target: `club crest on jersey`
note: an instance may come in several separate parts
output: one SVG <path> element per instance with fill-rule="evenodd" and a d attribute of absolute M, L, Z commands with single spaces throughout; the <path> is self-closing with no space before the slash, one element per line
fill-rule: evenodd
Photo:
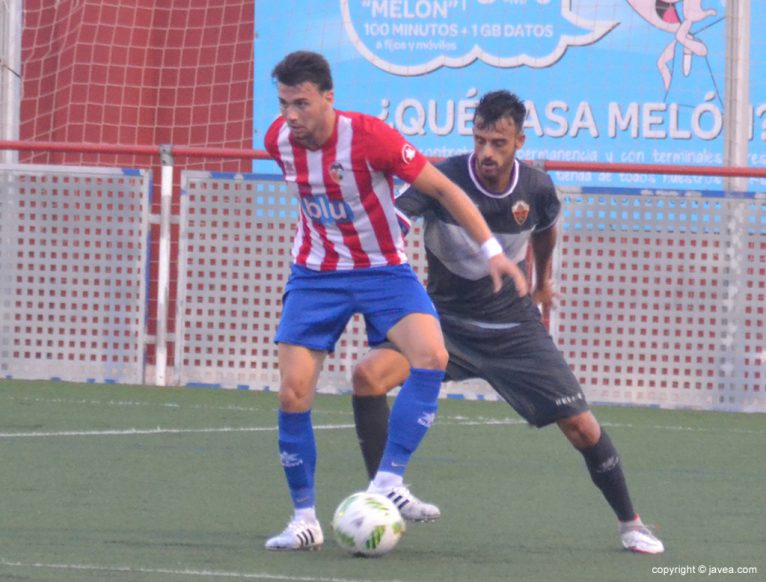
<path fill-rule="evenodd" d="M 527 202 L 523 201 L 517 201 L 512 207 L 512 211 L 514 218 L 518 225 L 523 225 L 526 221 L 528 217 L 530 208 Z"/>
<path fill-rule="evenodd" d="M 332 200 L 324 195 L 309 195 L 301 198 L 301 205 L 303 213 L 315 223 L 324 224 L 338 224 L 353 222 L 353 212 L 350 206 L 344 200 Z"/>
<path fill-rule="evenodd" d="M 344 170 L 343 166 L 340 162 L 336 161 L 330 165 L 329 170 L 329 174 L 334 181 L 339 184 L 342 182 L 344 175 Z"/>
<path fill-rule="evenodd" d="M 402 150 L 402 158 L 405 163 L 408 164 L 412 162 L 416 155 L 416 151 L 414 147 L 408 143 L 403 145 Z"/>

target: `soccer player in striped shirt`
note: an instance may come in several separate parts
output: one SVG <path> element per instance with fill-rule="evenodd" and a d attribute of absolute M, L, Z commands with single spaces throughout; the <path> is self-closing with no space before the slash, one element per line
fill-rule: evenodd
<path fill-rule="evenodd" d="M 314 478 L 316 453 L 311 414 L 317 380 L 325 355 L 331 351 L 352 315 L 362 313 L 371 347 L 390 340 L 409 363 L 409 372 L 391 411 L 388 436 L 379 467 L 368 488 L 392 499 L 406 520 L 431 521 L 441 516 L 438 508 L 417 499 L 402 483 L 406 467 L 435 417 L 439 391 L 448 357 L 434 305 L 407 262 L 400 222 L 405 219 L 394 211 L 394 177 L 399 177 L 442 204 L 480 247 L 495 289 L 500 289 L 502 278 L 508 276 L 522 296 L 527 292 L 526 280 L 514 262 L 506 257 L 477 208 L 460 188 L 450 181 L 396 131 L 371 115 L 335 110 L 331 69 L 322 55 L 304 50 L 288 54 L 271 72 L 276 81 L 281 115 L 272 123 L 265 136 L 265 147 L 280 167 L 288 187 L 300 201 L 300 214 L 292 250 L 294 261 L 285 290 L 282 315 L 276 334 L 281 381 L 279 397 L 278 440 L 280 457 L 295 511 L 286 529 L 264 544 L 270 550 L 314 549 L 323 543 L 323 533 L 316 515 Z"/>

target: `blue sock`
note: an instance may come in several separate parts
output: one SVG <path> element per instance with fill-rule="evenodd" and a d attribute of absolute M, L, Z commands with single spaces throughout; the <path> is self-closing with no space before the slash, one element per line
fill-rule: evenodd
<path fill-rule="evenodd" d="M 291 413 L 280 410 L 278 414 L 278 442 L 281 461 L 295 509 L 307 508 L 315 505 L 314 477 L 317 454 L 310 411 L 298 413 Z"/>
<path fill-rule="evenodd" d="M 392 407 L 389 419 L 388 438 L 378 470 L 403 476 L 411 456 L 417 448 L 436 417 L 438 394 L 445 374 L 443 370 L 435 370 L 412 368 L 409 376 L 405 382 Z"/>

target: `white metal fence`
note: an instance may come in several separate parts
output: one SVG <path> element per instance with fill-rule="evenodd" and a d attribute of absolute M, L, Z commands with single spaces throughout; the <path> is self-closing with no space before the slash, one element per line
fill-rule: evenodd
<path fill-rule="evenodd" d="M 144 378 L 147 278 L 149 199 L 150 172 L 132 170 L 52 166 L 0 165 L 0 359 L 1 376 L 35 379 L 54 378 L 77 381 L 141 383 Z"/>
<path fill-rule="evenodd" d="M 766 331 L 766 202 L 761 194 L 732 198 L 703 192 L 562 190 L 562 236 L 554 259 L 561 300 L 550 329 L 592 402 L 765 412 Z M 0 311 L 0 370 L 4 376 L 123 382 L 138 382 L 145 377 L 146 330 L 149 173 L 83 168 L 2 167 Z M 174 333 L 169 334 L 160 315 L 156 341 L 172 345 L 173 357 L 155 376 L 159 384 L 208 385 L 231 388 L 276 389 L 279 381 L 273 336 L 281 308 L 281 296 L 290 261 L 289 252 L 298 208 L 278 177 L 185 171 L 182 175 L 178 246 L 178 278 Z M 353 364 L 366 350 L 363 324 L 355 317 L 320 376 L 320 391 L 348 392 Z M 485 383 L 476 381 L 445 386 L 443 396 L 497 399 Z M 418 227 L 408 238 L 410 260 L 421 276 L 427 275 Z M 158 302 L 166 295 L 171 253 L 160 252 Z M 163 204 L 159 224 L 170 224 L 170 204 Z"/>
<path fill-rule="evenodd" d="M 766 202 L 763 197 L 724 198 L 695 192 L 638 191 L 630 193 L 562 192 L 564 236 L 557 254 L 557 272 L 563 299 L 554 328 L 557 342 L 593 401 L 730 410 L 766 410 Z"/>

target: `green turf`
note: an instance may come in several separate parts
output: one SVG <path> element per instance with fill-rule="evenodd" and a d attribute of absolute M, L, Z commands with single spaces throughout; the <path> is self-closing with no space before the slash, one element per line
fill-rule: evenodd
<path fill-rule="evenodd" d="M 328 525 L 335 505 L 350 492 L 366 487 L 366 480 L 353 429 L 348 396 L 319 396 L 313 414 L 319 450 L 318 507 L 328 541 L 320 552 L 274 553 L 263 550 L 264 539 L 283 528 L 291 509 L 276 451 L 275 394 L 203 389 L 169 389 L 0 380 L 0 580 L 37 581 L 337 580 L 486 581 L 490 580 L 579 581 L 662 580 L 652 567 L 719 566 L 757 566 L 759 574 L 719 576 L 715 579 L 766 580 L 766 415 L 671 411 L 608 407 L 595 410 L 621 452 L 635 504 L 647 522 L 656 523 L 668 550 L 663 556 L 636 556 L 620 550 L 613 514 L 589 480 L 582 461 L 556 429 L 530 430 L 504 403 L 441 401 L 439 418 L 414 459 L 407 476 L 415 493 L 442 506 L 443 518 L 437 523 L 412 525 L 394 553 L 376 560 L 346 556 L 332 541 Z"/>

